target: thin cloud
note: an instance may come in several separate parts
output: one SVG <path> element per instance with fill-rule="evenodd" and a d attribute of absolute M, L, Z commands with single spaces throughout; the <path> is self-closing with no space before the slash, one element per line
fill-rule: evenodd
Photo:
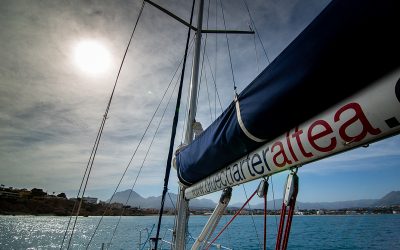
<path fill-rule="evenodd" d="M 67 192 L 69 197 L 74 196 L 79 186 L 92 146 L 112 89 L 117 71 L 140 7 L 138 1 L 97 1 L 71 2 L 5 0 L 0 9 L 0 41 L 2 45 L 0 68 L 0 182 L 7 186 L 44 188 L 56 192 Z M 123 67 L 99 148 L 89 185 L 88 195 L 96 195 L 103 200 L 108 198 L 128 163 L 155 109 L 183 55 L 187 28 L 150 5 L 146 5 Z M 264 1 L 249 1 L 250 10 L 271 59 L 275 58 L 329 1 L 288 1 L 268 2 L 266 7 Z M 137 184 L 137 189 L 147 194 L 157 195 L 163 182 L 175 102 L 175 92 Z M 240 91 L 258 74 L 258 65 L 262 70 L 267 64 L 260 45 L 256 40 L 260 65 L 256 64 L 253 36 L 229 35 L 235 77 Z M 233 100 L 232 79 L 224 35 L 218 35 L 218 44 L 222 47 L 215 62 L 215 35 L 208 34 L 207 53 L 210 59 L 211 67 L 205 63 L 209 93 L 213 102 L 215 98 L 210 69 L 217 75 L 219 95 L 224 108 Z M 73 61 L 73 47 L 83 39 L 96 39 L 109 49 L 112 59 L 112 66 L 100 77 L 91 77 L 78 70 Z M 161 115 L 162 106 L 133 161 L 121 188 L 130 188 L 136 175 Z M 229 29 L 248 30 L 249 19 L 240 0 L 228 3 L 224 1 Z M 203 76 L 197 119 L 206 127 L 211 123 L 209 101 Z M 395 151 L 399 144 L 398 138 L 380 146 L 371 145 L 367 158 L 397 155 Z M 184 19 L 189 21 L 191 3 L 187 1 L 164 1 L 163 5 Z M 360 160 L 366 156 L 353 152 L 325 160 L 325 164 Z M 184 118 L 185 112 L 190 67 L 188 65 L 183 93 L 180 118 Z M 175 147 L 182 140 L 183 122 L 179 121 Z M 171 171 L 170 190 L 178 189 L 176 173 Z M 214 9 L 211 7 L 210 29 L 215 29 Z M 222 16 L 219 12 L 218 28 L 223 29 Z M 221 112 L 217 103 L 217 115 Z M 309 172 L 318 167 L 310 167 Z M 215 103 L 211 103 L 213 112 Z"/>
<path fill-rule="evenodd" d="M 362 147 L 337 155 L 306 165 L 302 170 L 303 173 L 317 174 L 322 175 L 328 175 L 333 173 L 355 171 L 383 171 L 381 169 L 393 167 L 393 161 L 397 163 L 400 158 L 400 153 L 398 149 L 400 145 L 400 136 L 395 136 L 372 144 L 365 148 Z"/>

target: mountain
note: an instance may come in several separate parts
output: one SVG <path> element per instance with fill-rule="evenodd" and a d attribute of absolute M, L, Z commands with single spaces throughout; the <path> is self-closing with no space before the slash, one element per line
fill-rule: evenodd
<path fill-rule="evenodd" d="M 367 199 L 347 201 L 325 202 L 302 202 L 298 201 L 295 206 L 300 209 L 328 209 L 332 210 L 350 208 L 361 208 L 387 206 L 400 205 L 400 191 L 392 191 L 380 199 Z M 136 192 L 132 191 L 128 204 L 133 207 L 150 208 L 159 209 L 161 202 L 161 196 L 144 198 Z M 195 199 L 191 200 L 190 205 L 191 208 L 214 208 L 217 204 L 212 200 L 202 198 L 204 199 Z M 120 203 L 124 204 L 129 196 L 130 190 L 124 190 L 126 191 L 117 192 L 114 197 L 112 202 Z M 165 208 L 173 208 L 175 205 L 177 194 L 170 193 L 166 198 L 165 203 Z M 281 209 L 282 199 L 275 199 L 275 208 L 273 200 L 268 201 L 267 206 L 270 210 Z M 250 206 L 253 209 L 264 209 L 264 204 L 262 203 Z M 231 208 L 240 208 L 244 203 L 235 203 L 228 206 Z"/>
<path fill-rule="evenodd" d="M 153 196 L 146 198 L 143 197 L 133 190 L 127 204 L 133 207 L 148 208 L 152 208 L 159 209 L 161 202 L 161 196 L 154 197 Z M 190 203 L 190 208 L 214 208 L 216 205 L 216 203 L 209 199 L 193 199 Z M 125 203 L 129 196 L 130 190 L 126 190 L 124 191 L 118 192 L 113 196 L 112 202 L 120 203 L 125 204 Z M 169 197 L 167 194 L 165 201 L 165 208 L 173 208 L 177 199 L 177 195 L 169 192 Z"/>
<path fill-rule="evenodd" d="M 112 203 L 120 203 L 125 204 L 125 203 L 129 196 L 130 195 L 129 201 L 128 204 L 129 205 L 133 207 L 142 207 L 142 203 L 143 205 L 146 201 L 146 198 L 144 198 L 134 191 L 130 194 L 130 190 L 124 190 L 126 191 L 116 192 L 112 200 Z M 106 201 L 109 202 L 110 199 Z"/>
<path fill-rule="evenodd" d="M 364 208 L 373 206 L 373 204 L 378 200 L 374 199 L 363 199 L 361 200 L 344 201 L 330 202 L 318 202 L 314 203 L 310 202 L 300 203 L 296 206 L 302 209 L 329 209 L 331 210 L 349 208 Z"/>
<path fill-rule="evenodd" d="M 389 193 L 375 203 L 374 202 L 374 206 L 387 206 L 400 205 L 400 191 L 393 191 Z"/>

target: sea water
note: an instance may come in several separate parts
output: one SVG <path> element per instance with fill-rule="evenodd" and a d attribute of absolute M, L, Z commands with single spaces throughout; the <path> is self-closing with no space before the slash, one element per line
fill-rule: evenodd
<path fill-rule="evenodd" d="M 361 215 L 325 216 L 294 216 L 288 248 L 289 249 L 400 249 L 400 215 Z M 94 236 L 93 233 L 101 217 L 79 217 L 76 222 L 74 234 L 70 243 L 70 249 L 86 249 L 88 242 L 92 239 L 89 249 L 101 249 L 102 245 L 111 249 L 149 249 L 148 235 L 154 236 L 156 231 L 157 216 L 133 216 L 131 217 L 122 217 L 117 228 L 116 227 L 120 217 L 104 217 Z M 0 249 L 60 249 L 69 217 L 43 216 L 0 216 Z M 238 216 L 216 242 L 222 246 L 232 249 L 260 249 L 263 239 L 263 216 Z M 274 249 L 276 239 L 277 225 L 279 218 L 275 216 L 267 216 L 267 249 Z M 207 216 L 191 216 L 189 223 L 190 236 L 194 237 L 198 235 L 208 218 Z M 164 216 L 160 237 L 167 241 L 171 240 L 171 232 L 174 222 L 174 216 Z M 224 216 L 221 220 L 217 231 L 222 228 L 224 224 L 228 222 L 231 216 Z M 170 245 L 165 242 L 160 242 L 162 249 L 170 249 Z M 66 249 L 70 239 L 66 237 L 62 248 Z M 188 238 L 188 246 L 192 245 L 193 239 Z"/>

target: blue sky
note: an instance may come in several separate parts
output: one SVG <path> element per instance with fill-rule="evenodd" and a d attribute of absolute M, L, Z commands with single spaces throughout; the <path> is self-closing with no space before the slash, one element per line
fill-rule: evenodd
<path fill-rule="evenodd" d="M 72 2 L 5 0 L 0 7 L 0 102 L 0 183 L 7 186 L 31 188 L 43 188 L 49 192 L 66 192 L 69 197 L 76 195 L 115 77 L 140 6 L 140 1 L 94 1 Z M 108 199 L 112 193 L 183 54 L 186 28 L 147 4 L 122 71 L 88 187 L 87 195 Z M 299 201 L 331 201 L 378 198 L 393 190 L 399 190 L 400 137 L 396 136 L 363 148 L 358 149 L 304 166 L 300 171 L 300 185 Z M 329 1 L 310 0 L 304 1 L 260 1 L 249 1 L 249 6 L 258 30 L 271 59 L 275 58 L 324 7 Z M 143 196 L 157 196 L 161 194 L 174 105 L 173 100 L 169 106 L 139 180 L 134 190 Z M 256 38 L 257 54 L 254 49 L 254 36 L 233 36 L 229 37 L 238 91 L 242 90 L 268 63 Z M 208 35 L 207 53 L 213 74 L 217 76 L 217 84 L 223 108 L 227 106 L 233 99 L 229 60 L 226 48 L 225 36 L 218 36 L 219 51 L 215 57 L 215 35 Z M 110 55 L 110 66 L 96 75 L 89 74 L 74 63 L 74 50 L 81 41 L 95 41 L 103 45 Z M 247 29 L 250 22 L 242 1 L 223 1 L 228 29 Z M 120 190 L 124 190 L 131 187 L 156 127 L 155 122 L 151 127 L 129 170 Z M 203 82 L 199 98 L 198 119 L 206 128 L 220 111 L 217 104 L 217 114 L 210 115 L 207 89 Z M 163 6 L 185 19 L 189 19 L 190 1 L 162 1 Z M 276 198 L 281 198 L 286 172 L 273 177 Z M 243 187 L 236 187 L 232 202 L 244 201 Z M 215 28 L 215 1 L 211 1 L 209 26 Z M 177 192 L 177 179 L 173 169 L 170 181 L 170 192 Z M 244 186 L 250 194 L 258 184 L 257 180 Z M 180 143 L 183 125 L 180 121 L 175 146 Z M 209 89 L 211 106 L 214 111 L 215 91 Z M 217 28 L 223 28 L 222 13 L 218 12 Z M 187 87 L 185 86 L 182 106 L 186 106 Z M 219 193 L 204 197 L 218 200 Z M 210 70 L 205 70 L 210 85 Z M 156 123 L 161 117 L 161 111 L 156 114 Z"/>

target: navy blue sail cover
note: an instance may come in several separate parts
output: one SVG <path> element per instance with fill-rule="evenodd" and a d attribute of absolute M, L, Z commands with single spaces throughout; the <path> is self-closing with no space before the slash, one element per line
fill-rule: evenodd
<path fill-rule="evenodd" d="M 361 90 L 379 78 L 398 67 L 400 63 L 399 37 L 400 23 L 400 0 L 337 0 L 331 2 L 303 32 L 252 82 L 238 96 L 242 120 L 248 131 L 255 136 L 270 141 L 327 109 L 347 97 Z M 243 132 L 238 123 L 234 102 L 233 101 L 220 117 L 212 124 L 194 141 L 177 155 L 176 160 L 179 178 L 182 183 L 190 186 L 249 153 L 263 144 L 249 139 Z"/>

